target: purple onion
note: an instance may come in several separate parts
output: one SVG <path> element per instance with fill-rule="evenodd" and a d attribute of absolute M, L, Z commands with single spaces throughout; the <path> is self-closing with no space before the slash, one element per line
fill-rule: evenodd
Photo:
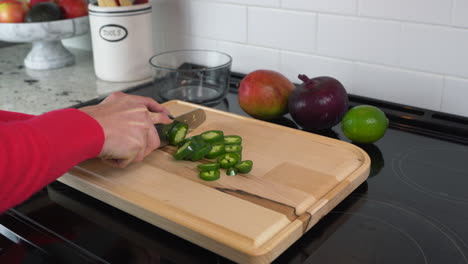
<path fill-rule="evenodd" d="M 342 84 L 337 80 L 331 77 L 323 76 L 310 79 L 305 75 L 299 75 L 298 78 L 304 82 L 301 86 L 294 89 L 288 100 L 288 106 L 290 114 L 296 123 L 306 130 L 318 130 L 330 128 L 339 123 L 348 109 L 348 96 L 346 91 Z"/>

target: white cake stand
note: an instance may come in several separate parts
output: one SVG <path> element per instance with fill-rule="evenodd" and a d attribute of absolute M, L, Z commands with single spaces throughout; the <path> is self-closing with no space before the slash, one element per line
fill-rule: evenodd
<path fill-rule="evenodd" d="M 45 70 L 59 68 L 74 64 L 75 60 L 74 55 L 64 47 L 61 40 L 84 34 L 89 31 L 89 16 L 79 17 L 79 18 L 58 20 L 48 22 L 26 23 L 0 23 L 0 40 L 8 42 L 18 42 L 20 43 L 29 42 L 33 43 L 31 50 L 24 60 L 25 67 L 36 70 Z"/>

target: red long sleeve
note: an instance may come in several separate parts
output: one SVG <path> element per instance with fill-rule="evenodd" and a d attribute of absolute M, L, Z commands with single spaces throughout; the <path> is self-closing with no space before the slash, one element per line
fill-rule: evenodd
<path fill-rule="evenodd" d="M 87 159 L 97 156 L 101 151 L 104 141 L 104 134 L 102 128 L 95 119 L 77 109 L 65 109 L 53 111 L 39 116 L 32 116 L 0 111 L 0 213 L 11 207 L 21 203 L 34 193 L 60 176 L 77 164 Z"/>
<path fill-rule="evenodd" d="M 26 120 L 31 118 L 35 116 L 33 115 L 31 115 L 22 113 L 6 111 L 0 111 L 0 122 L 8 122 Z"/>

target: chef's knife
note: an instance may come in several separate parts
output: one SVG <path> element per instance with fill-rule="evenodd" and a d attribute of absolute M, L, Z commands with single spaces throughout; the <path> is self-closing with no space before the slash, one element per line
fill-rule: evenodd
<path fill-rule="evenodd" d="M 173 118 L 175 120 L 187 124 L 189 128 L 189 131 L 194 129 L 201 125 L 206 119 L 206 115 L 204 111 L 201 109 L 195 109 L 188 112 Z M 169 141 L 164 130 L 169 125 L 160 124 L 156 124 L 155 126 L 157 130 L 160 140 L 160 148 L 169 144 Z"/>

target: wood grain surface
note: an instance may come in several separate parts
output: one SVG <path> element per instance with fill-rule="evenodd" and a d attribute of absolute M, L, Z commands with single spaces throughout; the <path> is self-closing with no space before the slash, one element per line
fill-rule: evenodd
<path fill-rule="evenodd" d="M 371 160 L 362 149 L 346 142 L 234 114 L 180 101 L 171 101 L 164 104 L 175 116 L 197 108 L 203 108 L 208 116 L 205 122 L 187 136 L 214 129 L 224 131 L 225 135 L 240 135 L 243 139 L 243 159 L 253 160 L 254 168 L 250 173 L 227 176 L 223 170 L 220 180 L 209 182 L 199 179 L 196 166 L 201 162 L 177 161 L 172 157 L 176 147 L 168 146 L 156 150 L 142 162 L 123 169 L 111 168 L 96 158 L 80 164 L 59 179 L 59 181 L 150 223 L 239 263 L 268 263 L 272 261 L 300 237 L 356 188 L 367 179 Z"/>

